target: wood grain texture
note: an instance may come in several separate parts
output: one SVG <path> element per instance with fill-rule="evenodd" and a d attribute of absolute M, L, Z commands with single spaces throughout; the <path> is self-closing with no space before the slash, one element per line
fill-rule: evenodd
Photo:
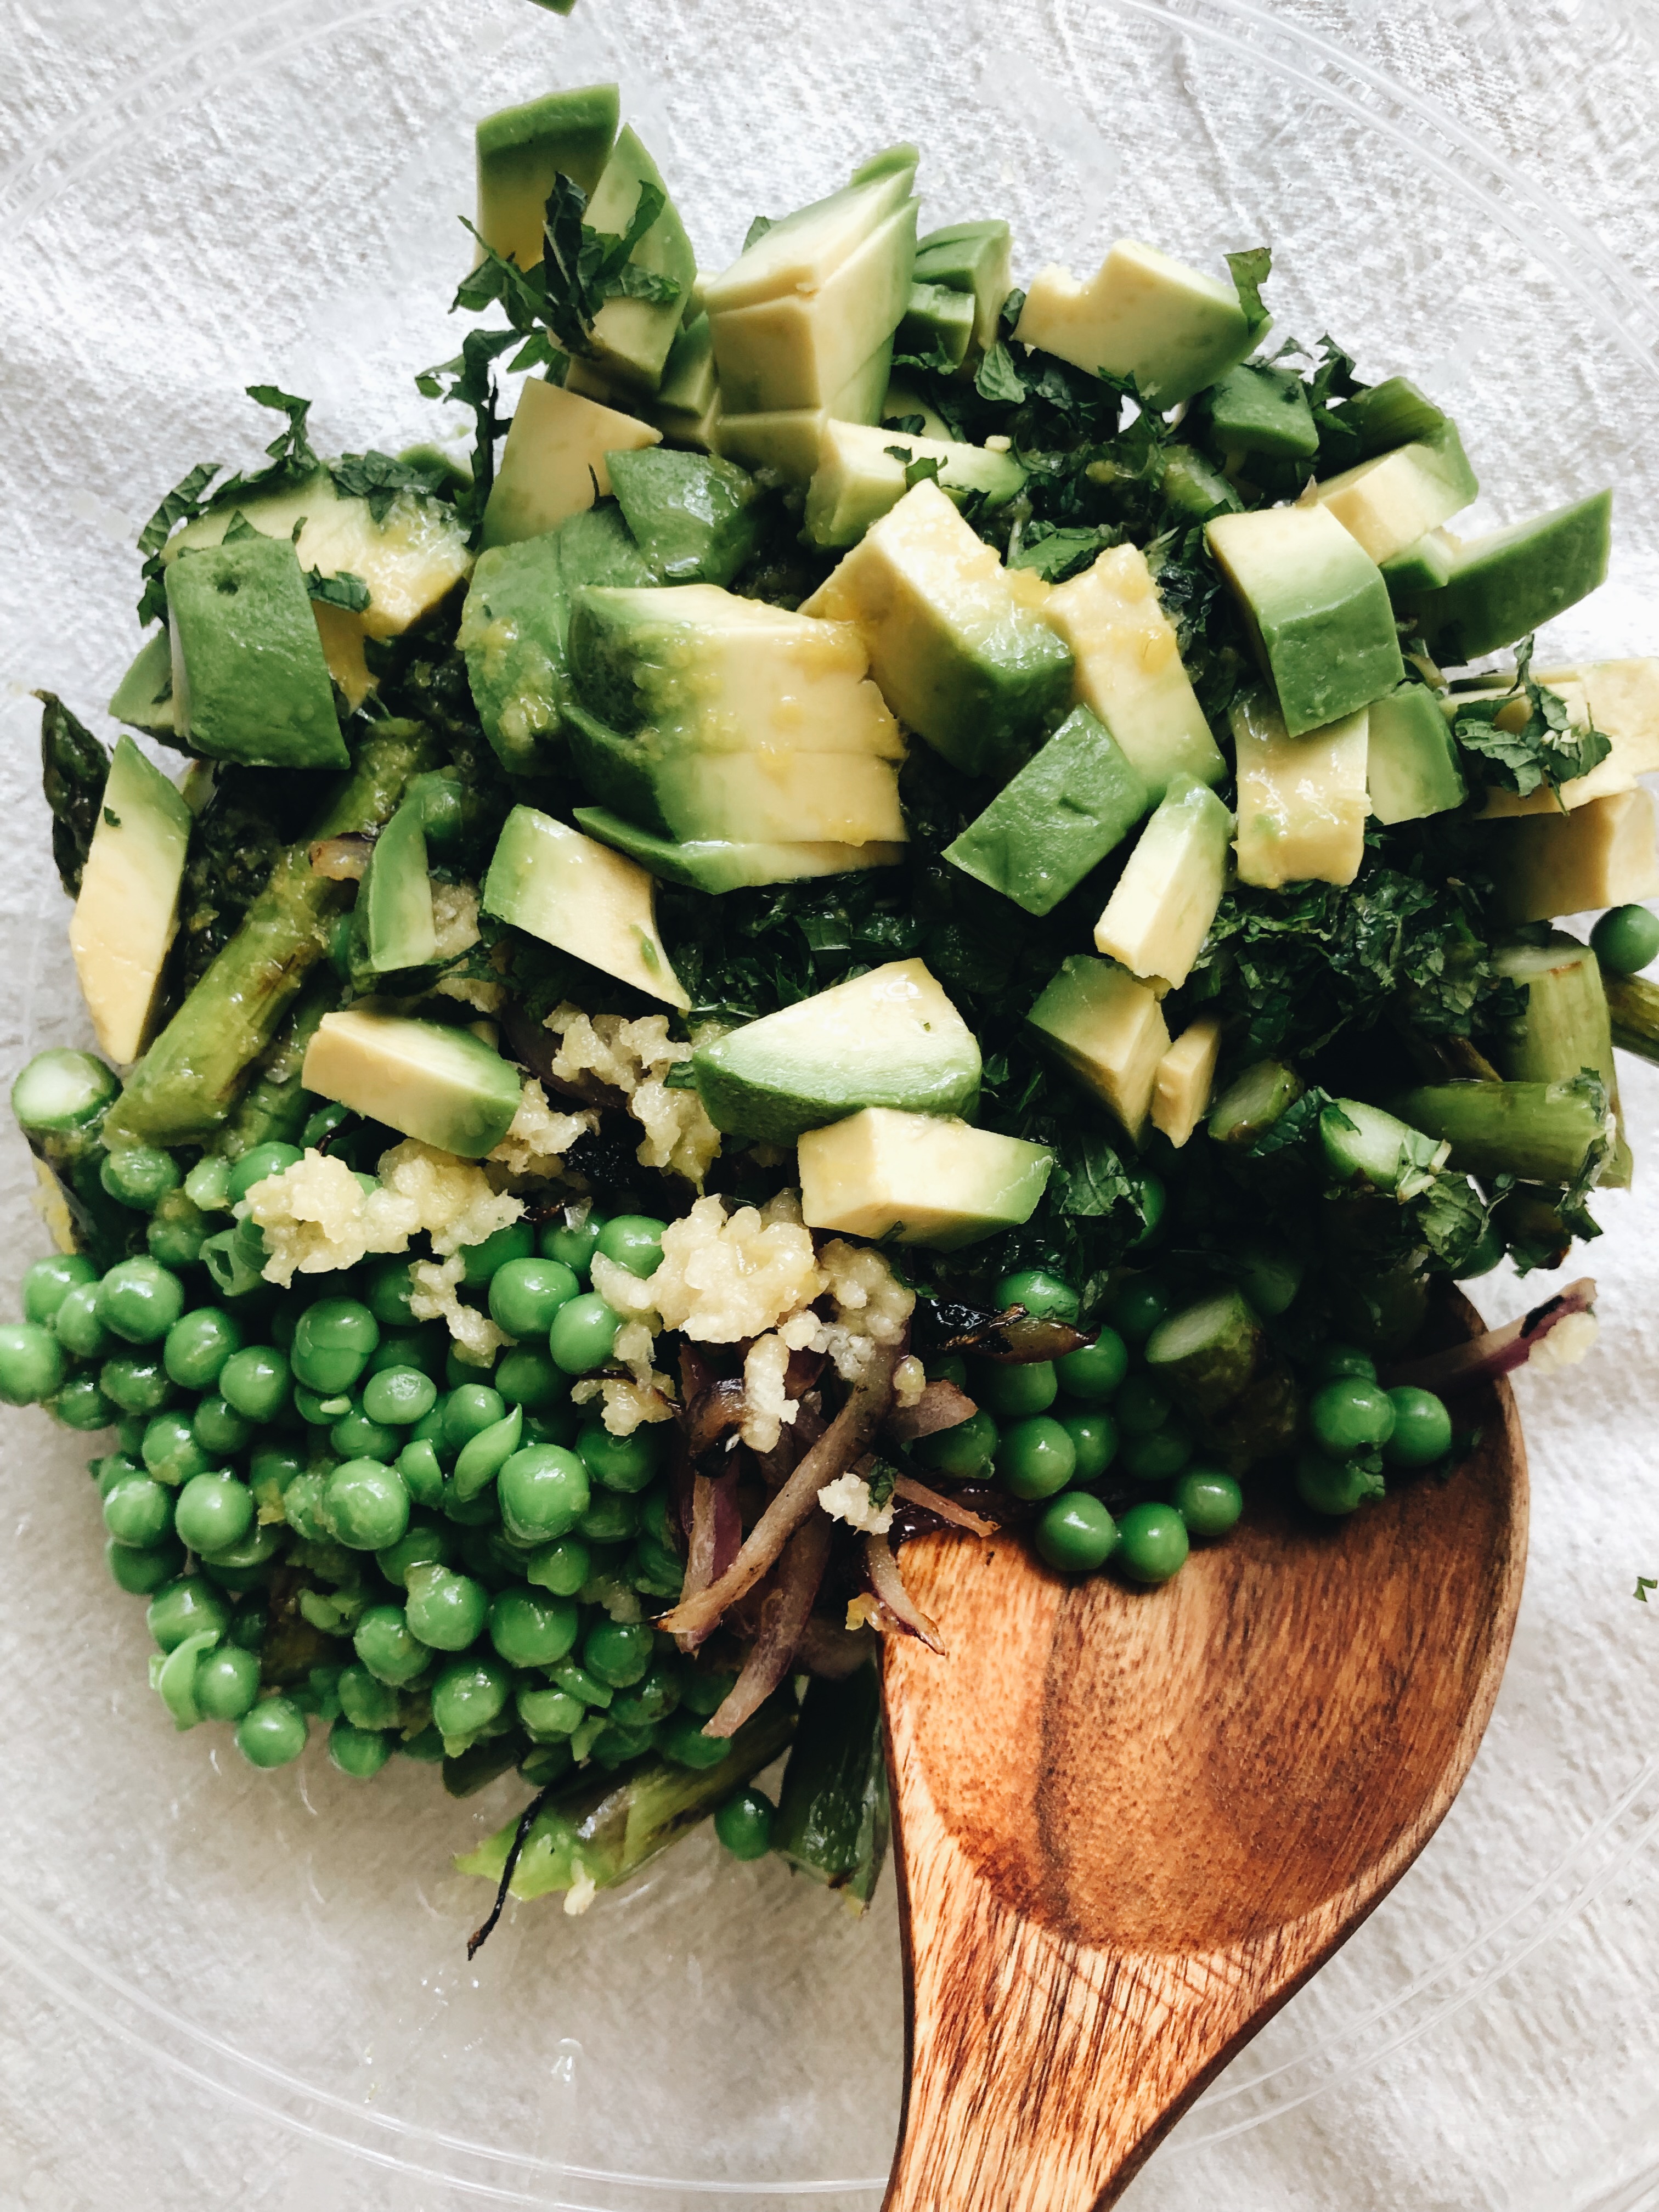
<path fill-rule="evenodd" d="M 884 1693 L 905 1950 L 910 2078 L 885 2212 L 1079 2212 L 1110 2204 L 1193 2096 L 1376 1905 L 1428 1840 L 1465 1777 L 1493 1705 L 1518 1605 L 1526 1550 L 1527 1471 L 1511 1395 L 1500 1382 L 1458 1406 L 1484 1423 L 1480 1449 L 1448 1480 L 1419 1476 L 1347 1521 L 1320 1526 L 1292 1504 L 1255 1510 L 1225 1543 L 1200 1548 L 1164 1589 L 1137 1593 L 1104 1575 L 1073 1581 L 1049 1573 L 1022 1544 L 927 1538 L 905 1547 L 905 1579 L 944 1632 L 946 1657 L 895 1638 L 885 1653 Z"/>

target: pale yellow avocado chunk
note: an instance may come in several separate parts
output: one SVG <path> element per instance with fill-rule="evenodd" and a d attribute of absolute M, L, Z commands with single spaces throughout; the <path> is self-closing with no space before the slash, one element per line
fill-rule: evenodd
<path fill-rule="evenodd" d="M 502 828 L 479 902 L 484 911 L 671 1006 L 684 1010 L 691 1003 L 661 944 L 654 914 L 655 880 L 646 869 L 620 853 L 532 807 L 516 806 Z"/>
<path fill-rule="evenodd" d="M 1316 484 L 1317 501 L 1339 520 L 1378 566 L 1398 556 L 1470 504 L 1479 489 L 1459 447 L 1450 451 L 1419 441 L 1370 459 Z"/>
<path fill-rule="evenodd" d="M 1252 326 L 1240 306 L 1234 285 L 1212 278 L 1146 244 L 1127 240 L 1114 243 L 1097 273 L 1085 281 L 1053 264 L 1040 271 L 1027 292 L 1014 338 L 1092 374 L 1137 378 L 1139 388 L 1158 409 L 1168 410 L 1211 384 L 1244 358 L 1270 326 Z"/>
<path fill-rule="evenodd" d="M 915 246 L 916 204 L 911 201 L 896 210 L 814 291 L 793 291 L 740 307 L 710 311 L 714 350 L 725 404 L 735 415 L 772 409 L 828 407 L 894 331 L 908 301 Z"/>
<path fill-rule="evenodd" d="M 1659 861 L 1653 799 L 1643 787 L 1595 800 L 1571 813 L 1534 817 L 1493 827 L 1493 872 L 1505 918 L 1517 924 L 1643 901 L 1659 896 Z"/>
<path fill-rule="evenodd" d="M 1094 712 L 1157 797 L 1177 772 L 1211 786 L 1222 780 L 1225 766 L 1180 657 L 1176 632 L 1164 612 L 1143 551 L 1127 544 L 1104 551 L 1090 568 L 1052 589 L 1042 609 L 1043 618 L 1063 636 L 1074 655 L 1074 697 Z"/>
<path fill-rule="evenodd" d="M 724 270 L 701 279 L 701 304 L 713 316 L 781 297 L 817 295 L 865 241 L 908 202 L 915 170 L 915 149 L 893 150 L 906 155 L 880 174 L 854 183 L 778 221 Z"/>
<path fill-rule="evenodd" d="M 1246 695 L 1231 710 L 1237 779 L 1237 868 L 1241 881 L 1272 889 L 1309 879 L 1346 884 L 1354 880 L 1362 858 L 1367 811 L 1368 709 L 1291 738 L 1269 694 L 1258 690 Z"/>
<path fill-rule="evenodd" d="M 831 1126 L 803 1134 L 798 1146 L 803 1214 L 807 1227 L 945 1249 L 963 1246 L 1028 1220 L 1043 1195 L 1054 1156 L 1042 1146 L 976 1128 L 958 1119 L 871 1107 Z"/>
<path fill-rule="evenodd" d="M 1151 1115 L 1153 1124 L 1177 1150 L 1184 1146 L 1208 1109 L 1221 1041 L 1221 1023 L 1217 1016 L 1204 1016 L 1192 1022 L 1163 1055 L 1156 1071 Z"/>
<path fill-rule="evenodd" d="M 1149 1115 L 1158 1068 L 1170 1042 L 1157 991 L 1109 962 L 1085 956 L 1069 957 L 1029 1012 L 1026 1022 L 1039 1045 L 1057 1058 L 1115 1114 L 1132 1139 L 1139 1141 Z"/>
<path fill-rule="evenodd" d="M 1234 826 L 1231 813 L 1207 787 L 1184 776 L 1172 779 L 1164 799 L 1144 826 L 1094 932 L 1095 947 L 1138 975 L 1177 988 L 1186 981 L 1220 902 L 1226 879 L 1229 845 Z"/>
<path fill-rule="evenodd" d="M 806 482 L 819 467 L 826 426 L 832 420 L 865 424 L 877 422 L 887 390 L 891 344 L 885 340 L 823 406 L 748 412 L 727 411 L 723 393 L 715 441 L 719 454 L 752 469 L 774 468 L 793 481 Z"/>
<path fill-rule="evenodd" d="M 611 490 L 605 457 L 609 452 L 639 450 L 661 443 L 661 433 L 651 425 L 558 386 L 532 378 L 523 386 L 483 520 L 482 543 L 485 548 L 540 536 L 592 504 Z"/>
<path fill-rule="evenodd" d="M 137 1061 L 149 1040 L 163 967 L 175 933 L 179 893 L 186 857 L 191 816 L 184 797 L 125 734 L 118 738 L 69 933 L 76 973 L 101 1052 L 122 1066 Z"/>
<path fill-rule="evenodd" d="M 470 1030 L 388 1013 L 367 1005 L 325 1015 L 306 1050 L 301 1073 L 302 1087 L 426 1144 L 466 1158 L 482 1158 L 502 1141 L 519 1109 L 523 1091 L 518 1071 Z"/>

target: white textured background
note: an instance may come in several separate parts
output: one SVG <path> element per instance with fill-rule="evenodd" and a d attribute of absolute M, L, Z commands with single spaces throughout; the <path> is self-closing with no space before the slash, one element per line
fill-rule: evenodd
<path fill-rule="evenodd" d="M 1197 258 L 1270 239 L 1280 330 L 1344 336 L 1370 375 L 1409 369 L 1458 411 L 1495 522 L 1613 480 L 1620 489 L 1614 580 L 1557 627 L 1550 653 L 1659 645 L 1659 215 L 1654 198 L 1659 15 L 1636 0 L 958 0 L 950 6 L 735 0 L 583 0 L 568 23 L 518 0 L 0 0 L 0 830 L 1 1064 L 80 1034 L 34 775 L 33 684 L 50 684 L 93 720 L 134 645 L 132 534 L 161 492 L 198 458 L 250 459 L 256 422 L 239 388 L 267 378 L 313 396 L 325 449 L 432 434 L 409 372 L 451 352 L 473 115 L 548 86 L 617 73 L 711 264 L 735 250 L 750 216 L 812 198 L 878 143 L 914 134 L 926 148 L 927 220 L 1005 211 L 1015 221 L 1022 276 L 1049 257 L 1085 263 L 1120 228 Z M 8 1419 L 0 1501 L 0 2206 L 67 2212 L 183 2201 L 262 2212 L 451 2212 L 488 2201 L 647 2212 L 721 2206 L 874 2212 L 897 2115 L 902 2025 L 891 1884 L 861 1925 L 769 1864 L 736 1868 L 698 1839 L 580 1923 L 544 1905 L 516 1914 L 469 1972 L 462 1944 L 483 1893 L 446 1872 L 448 1856 L 517 1802 L 507 1784 L 456 1808 L 406 1763 L 363 1789 L 311 1753 L 300 1770 L 255 1776 L 214 1729 L 177 1737 L 145 1686 L 142 1607 L 106 1584 L 83 1452 L 37 1415 Z M 1138 2212 L 1632 2212 L 1659 2204 L 1659 1773 L 1652 1756 L 1659 1611 L 1631 1601 L 1637 1572 L 1659 1572 L 1659 1498 L 1652 1478 L 1656 1208 L 1652 1176 L 1605 1204 L 1603 1344 L 1591 1364 L 1523 1398 L 1535 1477 L 1533 1562 L 1510 1675 L 1474 1776 L 1437 1839 L 1372 1922 L 1201 2100 L 1128 2195 Z M 40 1242 L 18 1142 L 0 1140 L 1 1267 L 12 1282 Z M 1632 1068 L 1626 1094 L 1639 1138 L 1659 1136 L 1659 1075 Z"/>

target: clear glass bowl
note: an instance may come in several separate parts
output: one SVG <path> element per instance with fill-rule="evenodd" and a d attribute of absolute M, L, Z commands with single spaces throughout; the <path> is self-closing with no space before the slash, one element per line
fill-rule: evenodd
<path fill-rule="evenodd" d="M 302 0 L 212 9 L 196 0 L 6 0 L 0 15 L 16 88 L 0 141 L 8 440 L 0 797 L 14 837 L 0 891 L 4 1060 L 82 1035 L 34 775 L 31 685 L 51 684 L 94 720 L 135 644 L 133 535 L 162 490 L 203 455 L 246 462 L 265 434 L 239 389 L 268 378 L 311 396 L 327 450 L 433 434 L 410 373 L 457 348 L 447 301 L 467 256 L 471 118 L 549 85 L 617 74 L 710 263 L 734 252 L 750 218 L 814 197 L 872 147 L 908 135 L 923 145 L 927 220 L 1001 211 L 1014 220 L 1022 276 L 1049 256 L 1082 267 L 1123 231 L 1216 267 L 1223 249 L 1271 240 L 1280 332 L 1337 332 L 1371 375 L 1407 370 L 1455 408 L 1484 479 L 1480 520 L 1507 520 L 1613 479 L 1620 496 L 1613 580 L 1555 627 L 1549 657 L 1659 644 L 1652 9 L 1632 4 L 1324 0 L 1269 9 L 1239 0 L 969 0 L 950 9 L 858 0 L 583 0 L 568 22 L 517 0 Z M 311 1753 L 298 1769 L 255 1775 L 215 1729 L 175 1736 L 146 1683 L 143 1607 L 109 1588 L 78 1441 L 23 1415 L 4 1431 L 3 1717 L 0 2198 L 44 2208 L 158 2202 L 174 2191 L 258 2212 L 526 2203 L 639 2212 L 720 2205 L 874 2212 L 897 2122 L 903 2035 L 892 1883 L 862 1923 L 771 1863 L 736 1867 L 699 1836 L 578 1921 L 547 1904 L 513 1912 L 471 1970 L 463 1944 L 486 1899 L 448 1861 L 520 1802 L 509 1783 L 458 1806 L 405 1763 L 364 1789 Z M 1648 1747 L 1659 1613 L 1632 1603 L 1635 1576 L 1659 1568 L 1659 1490 L 1652 1482 L 1655 1206 L 1649 1182 L 1605 1205 L 1603 1343 L 1589 1364 L 1523 1395 L 1536 1497 L 1532 1569 L 1508 1680 L 1475 1771 L 1439 1837 L 1366 1928 L 1203 2097 L 1129 2192 L 1139 2212 L 1390 2208 L 1626 2212 L 1659 2201 L 1651 1898 L 1659 1790 Z M 0 1145 L 8 1281 L 42 1243 L 21 1145 Z M 1626 1091 L 1639 1139 L 1659 1130 L 1659 1078 L 1632 1065 Z M 1516 1311 L 1530 1291 L 1483 1284 L 1489 1310 Z"/>

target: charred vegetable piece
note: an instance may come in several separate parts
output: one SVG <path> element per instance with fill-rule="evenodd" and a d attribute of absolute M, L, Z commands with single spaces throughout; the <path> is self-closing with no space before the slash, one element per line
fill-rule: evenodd
<path fill-rule="evenodd" d="M 814 1678 L 803 1701 L 799 1731 L 784 1777 L 773 1832 L 773 1849 L 811 1878 L 842 1891 L 860 1907 L 869 1904 L 886 1853 L 890 1830 L 888 1786 L 881 1729 L 879 1680 L 874 1667 L 867 1666 L 839 1681 Z"/>

